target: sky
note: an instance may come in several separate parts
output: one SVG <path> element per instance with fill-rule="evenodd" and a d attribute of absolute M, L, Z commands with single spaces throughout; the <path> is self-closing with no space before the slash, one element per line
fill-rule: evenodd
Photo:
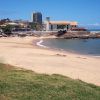
<path fill-rule="evenodd" d="M 76 21 L 81 25 L 89 25 L 100 26 L 100 0 L 0 0 L 0 19 L 5 18 L 9 18 L 13 20 L 17 19 L 30 20 L 31 22 L 31 16 L 33 11 L 41 12 L 43 16 L 43 19 L 48 16 L 52 19 L 50 20 L 61 20 Z"/>

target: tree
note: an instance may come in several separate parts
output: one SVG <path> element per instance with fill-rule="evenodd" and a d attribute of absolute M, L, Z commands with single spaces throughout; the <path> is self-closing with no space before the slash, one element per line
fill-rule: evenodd
<path fill-rule="evenodd" d="M 12 26 L 10 25 L 6 25 L 8 26 L 2 27 L 3 32 L 8 36 L 9 36 L 13 33 L 11 32 L 12 30 Z"/>
<path fill-rule="evenodd" d="M 39 31 L 42 30 L 42 25 L 38 23 L 30 23 L 30 25 L 31 29 Z"/>

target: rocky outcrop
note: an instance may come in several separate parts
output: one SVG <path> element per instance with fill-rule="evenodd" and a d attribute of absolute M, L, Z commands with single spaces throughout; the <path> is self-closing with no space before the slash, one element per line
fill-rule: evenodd
<path fill-rule="evenodd" d="M 95 33 L 93 34 L 87 31 L 83 31 L 71 32 L 72 31 L 68 32 L 58 35 L 59 33 L 56 35 L 57 37 L 62 38 L 68 39 L 75 38 L 86 39 L 91 38 L 95 39 L 93 38 L 100 38 L 100 34 L 99 33 Z"/>

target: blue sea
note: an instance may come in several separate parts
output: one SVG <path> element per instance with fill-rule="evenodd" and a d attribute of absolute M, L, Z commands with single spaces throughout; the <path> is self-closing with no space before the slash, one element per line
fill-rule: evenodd
<path fill-rule="evenodd" d="M 100 33 L 100 29 L 88 29 L 88 31 L 90 31 L 92 33 Z"/>
<path fill-rule="evenodd" d="M 100 56 L 100 39 L 45 39 L 40 41 L 41 46 L 46 47 L 55 48 L 53 49 L 58 49 L 71 52 L 78 53 L 86 55 Z"/>

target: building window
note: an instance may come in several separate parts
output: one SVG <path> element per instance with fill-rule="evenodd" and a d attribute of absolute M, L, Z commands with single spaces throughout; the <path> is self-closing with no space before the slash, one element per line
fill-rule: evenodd
<path fill-rule="evenodd" d="M 53 25 L 51 25 L 51 30 L 53 30 Z"/>
<path fill-rule="evenodd" d="M 66 28 L 66 25 L 57 25 L 57 29 L 62 29 Z"/>

